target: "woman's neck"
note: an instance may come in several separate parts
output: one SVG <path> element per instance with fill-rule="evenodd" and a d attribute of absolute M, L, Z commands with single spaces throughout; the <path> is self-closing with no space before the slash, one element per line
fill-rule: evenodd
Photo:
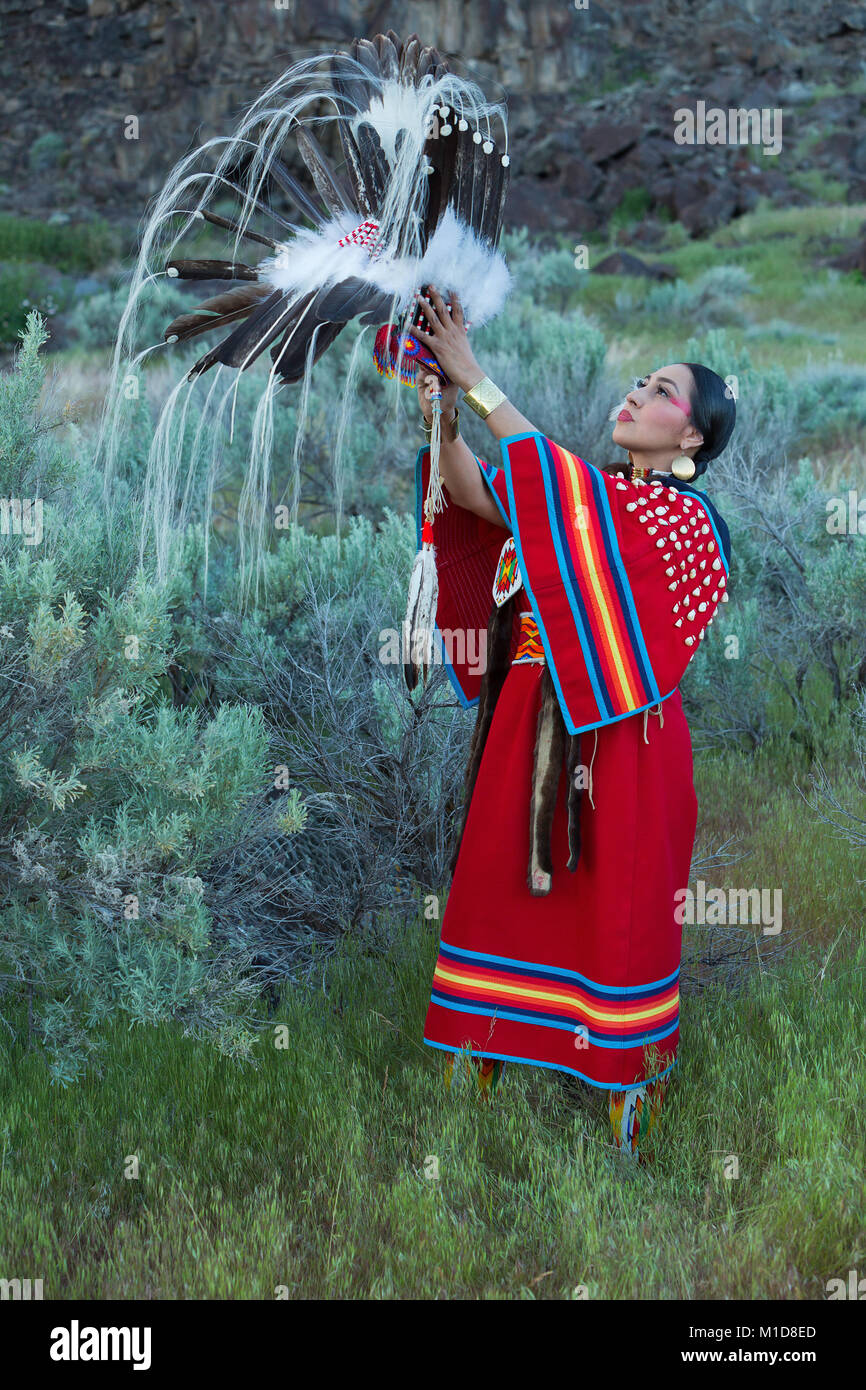
<path fill-rule="evenodd" d="M 631 476 L 634 478 L 642 478 L 646 480 L 655 475 L 658 475 L 662 477 L 669 476 L 669 471 L 656 467 L 644 459 L 636 460 L 630 451 L 628 454 L 628 461 L 631 467 Z"/>

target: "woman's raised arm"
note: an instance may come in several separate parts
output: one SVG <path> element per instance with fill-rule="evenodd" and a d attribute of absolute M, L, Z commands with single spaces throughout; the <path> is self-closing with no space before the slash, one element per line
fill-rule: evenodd
<path fill-rule="evenodd" d="M 413 327 L 413 334 L 430 349 L 454 386 L 468 392 L 486 376 L 478 364 L 469 344 L 461 306 L 456 295 L 451 296 L 452 308 L 449 312 L 440 294 L 431 286 L 431 296 L 419 298 L 430 327 L 429 333 Z M 505 524 L 488 492 L 473 453 L 461 438 L 446 443 L 449 432 L 445 412 L 443 416 L 442 442 L 440 458 L 440 473 L 454 501 L 501 526 Z M 485 422 L 497 441 L 514 434 L 537 431 L 537 427 L 516 409 L 510 401 L 504 399 L 487 414 Z M 427 416 L 425 405 L 426 386 L 422 394 L 422 408 Z"/>
<path fill-rule="evenodd" d="M 453 502 L 496 525 L 507 529 L 507 524 L 490 494 L 474 454 L 461 436 L 451 439 L 450 420 L 454 418 L 446 395 L 456 394 L 456 385 L 443 394 L 442 428 L 439 461 L 440 475 Z M 429 390 L 430 384 L 438 382 L 438 378 L 431 374 L 419 383 L 418 390 L 424 417 L 429 421 L 432 416 L 432 405 Z"/>

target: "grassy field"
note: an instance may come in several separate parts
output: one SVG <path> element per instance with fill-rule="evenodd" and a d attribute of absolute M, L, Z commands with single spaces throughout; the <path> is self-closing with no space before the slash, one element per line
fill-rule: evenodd
<path fill-rule="evenodd" d="M 0 1041 L 0 1266 L 11 1276 L 44 1278 L 45 1298 L 272 1298 L 281 1287 L 293 1298 L 577 1298 L 658 1299 L 822 1299 L 827 1282 L 866 1260 L 865 1125 L 866 1027 L 862 1005 L 864 888 L 849 849 L 811 814 L 794 788 L 780 791 L 779 758 L 762 754 L 698 757 L 697 783 L 702 808 L 698 855 L 733 833 L 742 859 L 735 881 L 784 886 L 783 954 L 773 959 L 748 943 L 736 974 L 703 971 L 705 989 L 692 971 L 683 1000 L 680 1062 L 649 1165 L 636 1171 L 611 1146 L 603 1094 L 541 1068 L 511 1066 L 489 1108 L 464 1084 L 445 1090 L 442 1055 L 421 1042 L 437 939 L 436 924 L 418 917 L 395 926 L 389 945 L 356 939 L 321 969 L 313 988 L 286 993 L 272 1019 L 263 1017 L 257 1068 L 240 1068 L 170 1027 L 135 1033 L 113 1024 L 106 1072 L 66 1091 L 49 1087 L 38 1053 Z M 843 761 L 833 772 L 840 792 L 862 811 L 862 797 Z M 725 1156 L 737 1158 L 739 1177 L 724 1177 Z M 131 1154 L 139 1157 L 138 1177 L 124 1176 Z M 285 1025 L 285 1048 L 274 1045 L 278 1025 Z"/>
<path fill-rule="evenodd" d="M 730 325 L 730 335 L 737 346 L 745 344 L 756 366 L 780 365 L 787 370 L 833 360 L 866 364 L 866 340 L 862 327 L 866 314 L 866 278 L 823 266 L 855 238 L 866 216 L 866 205 L 837 204 L 783 209 L 765 206 L 724 226 L 708 237 L 686 241 L 680 226 L 672 223 L 665 240 L 650 251 L 626 246 L 650 263 L 664 262 L 688 282 L 707 269 L 724 264 L 739 267 L 752 275 L 752 292 L 744 297 L 744 323 Z M 645 359 L 666 355 L 672 361 L 692 330 L 688 322 L 679 320 L 652 328 L 636 321 L 636 331 L 620 331 L 618 350 L 625 370 L 642 370 Z M 597 276 L 582 274 L 572 301 L 595 315 L 604 327 L 613 327 L 612 309 L 619 290 L 635 292 L 642 282 L 626 276 Z M 590 268 L 614 248 L 612 242 L 588 240 Z"/>
<path fill-rule="evenodd" d="M 695 1299 L 822 1299 L 828 1281 L 866 1263 L 866 1117 L 866 1024 L 862 1005 L 866 887 L 858 853 L 814 816 L 797 788 L 809 789 L 801 746 L 780 738 L 751 755 L 697 753 L 695 771 L 700 807 L 695 873 L 713 887 L 760 885 L 784 890 L 780 938 L 686 928 L 680 1064 L 647 1168 L 635 1170 L 612 1148 L 604 1095 L 550 1070 L 512 1066 L 488 1108 L 464 1084 L 445 1090 L 442 1055 L 421 1042 L 439 932 L 423 915 L 390 924 L 386 937 L 352 939 L 315 973 L 315 986 L 286 990 L 273 1018 L 263 1012 L 256 1067 L 241 1067 L 171 1027 L 129 1032 L 121 1019 L 106 1027 L 106 1070 L 67 1090 L 50 1087 L 41 1054 L 0 1032 L 0 1268 L 6 1277 L 43 1278 L 45 1298 L 273 1298 L 282 1287 L 294 1298 L 544 1298 Z M 699 242 L 687 242 L 677 228 L 646 258 L 671 263 L 687 281 L 718 265 L 750 270 L 753 289 L 726 331 L 760 365 L 865 364 L 866 281 L 816 266 L 859 230 L 866 208 L 841 206 L 759 210 Z M 643 280 L 577 274 L 562 309 L 581 307 L 598 319 L 624 376 L 675 357 L 694 327 L 687 322 L 623 321 L 616 295 L 642 293 Z M 108 355 L 71 347 L 55 356 L 61 384 L 89 422 L 102 400 Z M 866 817 L 850 736 L 842 726 L 826 772 L 843 804 Z M 0 239 L 11 262 L 20 241 L 0 222 Z M 151 387 L 165 385 L 174 374 L 164 361 L 152 369 Z M 731 861 L 712 867 L 712 856 L 727 841 Z M 814 467 L 832 470 L 839 462 L 830 448 Z M 852 437 L 846 444 L 862 469 L 862 442 Z M 277 1026 L 285 1024 L 287 1047 L 274 1046 Z M 739 1176 L 724 1176 L 728 1157 L 737 1159 Z M 590 246 L 591 265 L 612 247 Z M 26 1007 L 16 1021 L 26 1037 Z"/>

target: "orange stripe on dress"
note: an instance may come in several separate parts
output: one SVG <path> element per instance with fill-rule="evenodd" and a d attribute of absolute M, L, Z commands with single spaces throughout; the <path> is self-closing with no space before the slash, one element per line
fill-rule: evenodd
<path fill-rule="evenodd" d="M 560 464 L 570 511 L 571 531 L 577 569 L 585 578 L 584 595 L 593 620 L 596 648 L 603 657 L 608 674 L 618 689 L 626 707 L 638 700 L 641 687 L 637 669 L 618 598 L 608 578 L 606 563 L 595 528 L 579 521 L 594 514 L 594 502 L 573 456 L 559 445 L 553 445 Z"/>
<path fill-rule="evenodd" d="M 532 983 L 515 976 L 504 976 L 496 972 L 465 969 L 439 959 L 434 972 L 434 986 L 469 1000 L 541 1009 L 545 1007 L 588 1020 L 612 1033 L 623 1034 L 631 1032 L 637 1027 L 656 1027 L 676 1016 L 679 1006 L 679 990 L 675 984 L 655 997 L 625 1002 L 599 1000 L 576 985 Z"/>

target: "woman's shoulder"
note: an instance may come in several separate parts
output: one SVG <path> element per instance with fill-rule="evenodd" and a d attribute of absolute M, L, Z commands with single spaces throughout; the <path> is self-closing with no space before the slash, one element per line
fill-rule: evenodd
<path fill-rule="evenodd" d="M 707 510 L 716 528 L 728 567 L 731 563 L 731 546 L 729 529 L 725 520 L 715 504 L 704 491 L 668 473 L 652 473 L 649 479 L 649 487 L 654 485 L 674 489 L 681 494 L 696 498 Z M 630 479 L 630 468 L 628 463 L 613 462 L 609 464 L 601 465 L 599 471 L 616 479 L 628 483 Z"/>
<path fill-rule="evenodd" d="M 671 479 L 679 491 L 698 498 L 708 511 L 716 527 L 729 567 L 731 556 L 730 533 L 726 522 L 716 505 L 705 492 L 679 480 Z"/>

